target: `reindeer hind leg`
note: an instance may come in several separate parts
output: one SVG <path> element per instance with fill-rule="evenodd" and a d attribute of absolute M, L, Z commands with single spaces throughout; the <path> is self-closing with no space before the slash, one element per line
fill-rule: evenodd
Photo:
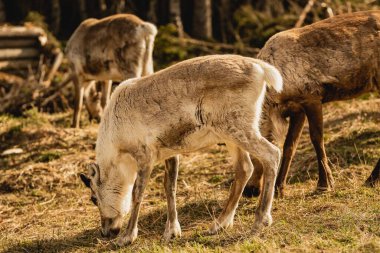
<path fill-rule="evenodd" d="M 247 152 L 234 145 L 227 144 L 228 149 L 233 159 L 233 166 L 236 172 L 235 177 L 230 193 L 229 197 L 222 212 L 216 221 L 210 226 L 209 232 L 212 234 L 216 233 L 220 228 L 227 228 L 233 226 L 233 221 L 237 206 L 238 206 L 238 202 L 242 194 L 244 187 L 252 173 L 253 167 Z"/>

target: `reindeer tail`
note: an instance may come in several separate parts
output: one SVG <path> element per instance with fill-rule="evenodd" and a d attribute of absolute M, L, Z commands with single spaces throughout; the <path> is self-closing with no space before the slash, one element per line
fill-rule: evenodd
<path fill-rule="evenodd" d="M 258 59 L 256 63 L 257 63 L 260 65 L 264 72 L 264 79 L 268 87 L 272 88 L 278 92 L 281 92 L 283 88 L 283 80 L 281 75 L 279 71 L 272 65 L 263 61 L 259 60 Z"/>

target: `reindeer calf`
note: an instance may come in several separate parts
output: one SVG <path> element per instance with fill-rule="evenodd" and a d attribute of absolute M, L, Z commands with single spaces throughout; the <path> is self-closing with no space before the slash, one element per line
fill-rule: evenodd
<path fill-rule="evenodd" d="M 82 107 L 84 91 L 87 87 L 95 86 L 94 80 L 107 81 L 103 86 L 102 95 L 102 108 L 107 103 L 111 88 L 112 81 L 121 81 L 131 78 L 143 76 L 153 73 L 153 64 L 152 55 L 154 44 L 154 40 L 157 33 L 157 29 L 153 24 L 146 22 L 131 14 L 118 14 L 100 20 L 92 18 L 82 22 L 72 35 L 67 44 L 66 51 L 66 55 L 72 65 L 72 69 L 75 74 L 74 82 L 75 86 L 75 103 L 73 121 L 73 127 L 79 127 L 80 113 Z M 101 112 L 98 107 L 89 101 L 86 105 L 97 109 L 91 111 L 98 112 L 91 116 L 100 117 Z"/>
<path fill-rule="evenodd" d="M 164 238 L 169 239 L 173 236 L 179 236 L 181 231 L 177 216 L 175 199 L 178 170 L 178 154 L 192 152 L 217 143 L 226 143 L 228 149 L 233 158 L 233 166 L 236 172 L 235 179 L 227 202 L 221 214 L 210 228 L 210 232 L 215 233 L 220 229 L 232 226 L 235 212 L 244 187 L 253 170 L 250 154 L 265 165 L 264 176 L 264 191 L 256 212 L 254 228 L 258 229 L 264 225 L 270 225 L 272 221 L 270 212 L 272 203 L 275 179 L 281 151 L 260 135 L 259 126 L 262 102 L 266 91 L 266 84 L 277 91 L 282 90 L 282 80 L 278 71 L 272 66 L 260 60 L 233 55 L 217 55 L 196 58 L 182 62 L 149 76 L 124 82 L 113 93 L 110 102 L 107 106 L 99 130 L 96 148 L 96 163 L 89 166 L 90 175 L 81 175 L 83 182 L 91 188 L 93 201 L 99 206 L 103 236 L 115 236 L 119 233 L 124 215 L 131 209 L 131 215 L 125 232 L 118 240 L 119 246 L 133 242 L 137 236 L 137 220 L 144 192 L 154 164 L 158 161 L 166 159 L 165 188 L 168 204 L 168 214 Z"/>

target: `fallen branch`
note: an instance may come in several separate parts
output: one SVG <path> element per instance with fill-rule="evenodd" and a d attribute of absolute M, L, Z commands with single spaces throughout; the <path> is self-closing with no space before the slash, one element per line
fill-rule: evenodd
<path fill-rule="evenodd" d="M 307 4 L 304 8 L 295 26 L 295 28 L 297 28 L 301 27 L 304 22 L 305 19 L 307 15 L 310 11 L 314 4 L 314 0 L 309 0 Z"/>
<path fill-rule="evenodd" d="M 14 100 L 19 94 L 24 81 L 23 79 L 17 76 L 1 72 L 0 73 L 0 82 L 3 83 L 7 83 L 10 87 L 8 90 L 4 89 L 4 94 L 1 94 L 0 101 L 0 112 L 4 111 L 5 109 L 11 105 Z"/>
<path fill-rule="evenodd" d="M 68 74 L 61 83 L 56 86 L 56 91 L 51 95 L 46 98 L 41 102 L 41 107 L 46 106 L 46 105 L 57 97 L 61 95 L 61 89 L 63 88 L 72 81 L 73 77 L 73 75 L 72 74 Z"/>
<path fill-rule="evenodd" d="M 230 50 L 237 51 L 245 51 L 253 54 L 257 54 L 258 53 L 260 49 L 256 48 L 246 47 L 238 47 L 236 46 L 223 43 L 210 42 L 199 40 L 198 40 L 191 38 L 182 38 L 183 42 L 190 44 L 202 46 L 207 47 L 217 48 Z"/>
<path fill-rule="evenodd" d="M 50 70 L 46 79 L 43 83 L 46 87 L 50 86 L 52 80 L 54 76 L 62 62 L 63 58 L 63 54 L 59 48 L 56 54 L 52 68 Z"/>

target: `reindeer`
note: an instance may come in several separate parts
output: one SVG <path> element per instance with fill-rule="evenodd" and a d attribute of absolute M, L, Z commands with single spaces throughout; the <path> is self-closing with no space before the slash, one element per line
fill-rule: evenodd
<path fill-rule="evenodd" d="M 87 106 L 95 107 L 93 116 L 100 118 L 102 110 L 107 102 L 110 94 L 112 81 L 122 81 L 129 78 L 144 76 L 153 73 L 153 64 L 152 55 L 155 37 L 157 33 L 157 29 L 153 24 L 146 22 L 131 14 L 118 14 L 98 20 L 93 18 L 83 21 L 75 31 L 67 43 L 66 51 L 66 55 L 71 63 L 74 76 L 73 80 L 75 87 L 75 103 L 73 121 L 73 127 L 79 127 L 80 117 L 80 112 L 82 107 L 84 91 L 88 87 L 93 89 L 95 84 L 93 80 L 106 81 L 102 88 L 101 107 L 88 101 Z"/>
<path fill-rule="evenodd" d="M 284 142 L 282 160 L 276 182 L 276 188 L 281 196 L 284 195 L 287 174 L 299 140 L 306 117 L 309 122 L 310 137 L 317 156 L 319 173 L 317 189 L 323 191 L 332 189 L 334 184 L 333 178 L 326 154 L 323 139 L 323 125 L 322 104 L 332 101 L 351 99 L 361 94 L 380 89 L 380 11 L 366 11 L 342 15 L 320 21 L 302 28 L 293 29 L 276 34 L 268 41 L 258 54 L 258 58 L 268 62 L 278 68 L 284 80 L 284 87 L 282 92 L 278 94 L 269 90 L 263 107 L 263 117 L 261 129 L 263 135 L 279 147 Z M 244 196 L 256 196 L 260 194 L 261 178 L 263 167 L 259 162 L 253 160 L 255 168 L 254 174 L 248 183 L 244 192 Z M 379 173 L 371 173 L 377 176 L 367 180 L 371 184 L 379 180 Z M 285 119 L 289 117 L 289 124 Z"/>
<path fill-rule="evenodd" d="M 270 212 L 273 198 L 275 178 L 280 159 L 280 150 L 260 135 L 259 126 L 262 102 L 266 91 L 265 84 L 278 92 L 282 87 L 282 79 L 278 71 L 272 66 L 260 60 L 234 55 L 216 55 L 196 58 L 179 63 L 146 77 L 127 80 L 116 88 L 106 109 L 100 125 L 96 147 L 96 163 L 89 164 L 89 175 L 80 174 L 85 185 L 91 188 L 92 200 L 99 208 L 101 219 L 101 231 L 104 236 L 114 237 L 119 233 L 124 215 L 131 209 L 130 218 L 125 232 L 118 240 L 119 245 L 131 244 L 137 237 L 137 220 L 144 192 L 154 164 L 159 161 L 167 158 L 164 183 L 168 206 L 168 214 L 164 235 L 165 239 L 181 235 L 181 229 L 178 221 L 175 201 L 178 170 L 178 154 L 192 152 L 220 142 L 224 142 L 233 158 L 233 166 L 236 172 L 235 179 L 227 202 L 221 214 L 210 227 L 210 232 L 215 233 L 220 229 L 232 226 L 235 212 L 244 187 L 253 170 L 249 154 L 265 165 L 264 176 L 264 188 L 255 217 L 254 229 L 259 229 L 263 226 L 272 224 L 272 220 Z"/>

